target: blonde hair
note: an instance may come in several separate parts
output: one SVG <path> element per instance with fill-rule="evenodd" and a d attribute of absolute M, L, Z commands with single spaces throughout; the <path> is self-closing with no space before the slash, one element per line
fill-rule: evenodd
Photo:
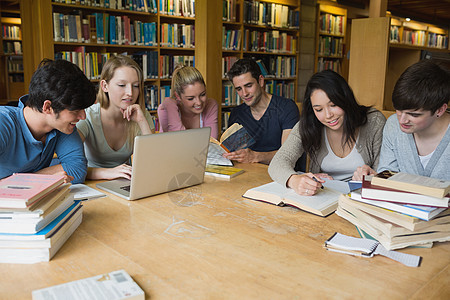
<path fill-rule="evenodd" d="M 171 93 L 171 97 L 176 100 L 176 94 L 180 95 L 184 92 L 184 88 L 188 85 L 193 84 L 197 82 L 202 83 L 206 88 L 206 85 L 202 75 L 195 67 L 183 65 L 178 65 L 175 69 L 172 74 Z"/>
<path fill-rule="evenodd" d="M 144 114 L 146 113 L 145 103 L 144 96 L 144 88 L 143 73 L 141 69 L 137 63 L 131 58 L 127 56 L 123 55 L 116 55 L 118 56 L 113 56 L 108 59 L 103 67 L 99 84 L 99 87 L 97 95 L 97 100 L 102 108 L 106 109 L 110 106 L 110 102 L 108 94 L 103 91 L 101 87 L 101 81 L 104 80 L 108 83 L 114 76 L 116 69 L 123 67 L 129 67 L 135 70 L 138 76 L 139 84 L 139 94 L 136 102 L 140 107 Z M 134 142 L 134 137 L 140 134 L 140 129 L 138 125 L 134 122 L 127 122 L 126 127 L 127 143 L 132 149 Z"/>

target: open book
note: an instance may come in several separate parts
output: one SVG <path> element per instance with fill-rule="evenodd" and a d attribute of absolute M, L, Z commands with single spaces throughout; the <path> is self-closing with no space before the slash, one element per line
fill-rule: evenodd
<path fill-rule="evenodd" d="M 244 127 L 238 123 L 234 123 L 222 134 L 219 141 L 211 137 L 208 151 L 207 164 L 212 165 L 222 165 L 229 166 L 233 165 L 230 160 L 221 156 L 225 153 L 233 152 L 238 150 L 247 148 L 253 145 L 255 141 Z"/>
<path fill-rule="evenodd" d="M 341 193 L 335 190 L 326 187 L 313 196 L 304 196 L 296 194 L 293 190 L 275 182 L 272 182 L 267 184 L 247 190 L 244 194 L 243 197 L 282 206 L 285 205 L 290 205 L 311 213 L 321 216 L 326 216 L 332 213 L 336 210 L 339 197 Z"/>

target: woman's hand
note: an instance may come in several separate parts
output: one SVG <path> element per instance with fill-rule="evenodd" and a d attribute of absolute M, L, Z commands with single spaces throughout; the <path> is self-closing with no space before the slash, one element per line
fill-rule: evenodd
<path fill-rule="evenodd" d="M 372 168 L 367 165 L 363 165 L 363 166 L 357 168 L 353 175 L 352 180 L 361 181 L 363 180 L 363 176 L 366 175 L 374 175 L 377 173 Z"/>
<path fill-rule="evenodd" d="M 293 189 L 296 193 L 300 195 L 311 196 L 317 193 L 322 187 L 322 183 L 326 182 L 321 178 L 332 178 L 326 174 L 322 173 L 318 174 L 306 173 L 299 175 L 291 175 L 287 182 L 287 186 Z"/>
<path fill-rule="evenodd" d="M 125 178 L 129 180 L 131 180 L 132 169 L 131 165 L 123 164 L 113 168 L 91 168 L 93 167 L 88 168 L 88 173 L 87 178 L 92 180 L 96 180 L 105 179 L 110 180 L 118 178 Z"/>
<path fill-rule="evenodd" d="M 132 121 L 138 124 L 139 128 L 140 126 L 141 134 L 144 135 L 151 134 L 152 132 L 149 125 L 147 120 L 143 112 L 138 104 L 134 104 L 129 106 L 125 109 L 121 109 L 122 115 L 123 113 L 123 118 L 129 120 L 127 121 Z"/>

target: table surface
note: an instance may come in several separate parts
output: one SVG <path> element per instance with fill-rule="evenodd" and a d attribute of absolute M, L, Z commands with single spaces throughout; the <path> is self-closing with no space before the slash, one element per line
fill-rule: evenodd
<path fill-rule="evenodd" d="M 83 222 L 50 262 L 30 265 L 12 264 L 2 264 L 0 274 L 0 299 L 31 299 L 31 291 L 124 268 L 146 293 L 146 299 L 256 299 L 350 298 L 427 299 L 433 298 L 450 299 L 450 243 L 436 243 L 432 249 L 410 248 L 399 251 L 424 257 L 419 268 L 408 267 L 384 257 L 363 258 L 326 251 L 323 247 L 324 241 L 335 232 L 358 237 L 355 226 L 334 214 L 324 218 L 289 207 L 279 207 L 265 203 L 241 198 L 242 194 L 248 189 L 271 181 L 267 173 L 267 166 L 256 164 L 239 164 L 247 171 L 229 181 L 206 177 L 204 184 L 135 201 L 127 201 L 113 195 L 84 202 Z"/>

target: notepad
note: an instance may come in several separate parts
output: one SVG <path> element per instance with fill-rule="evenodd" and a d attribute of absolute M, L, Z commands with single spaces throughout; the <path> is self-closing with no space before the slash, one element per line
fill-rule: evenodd
<path fill-rule="evenodd" d="M 324 247 L 329 251 L 330 251 L 348 254 L 356 256 L 367 257 L 372 257 L 378 254 L 387 257 L 410 267 L 419 267 L 421 260 L 421 256 L 412 255 L 386 249 L 382 244 L 375 240 L 358 238 L 347 236 L 336 232 L 335 234 L 325 241 Z"/>

